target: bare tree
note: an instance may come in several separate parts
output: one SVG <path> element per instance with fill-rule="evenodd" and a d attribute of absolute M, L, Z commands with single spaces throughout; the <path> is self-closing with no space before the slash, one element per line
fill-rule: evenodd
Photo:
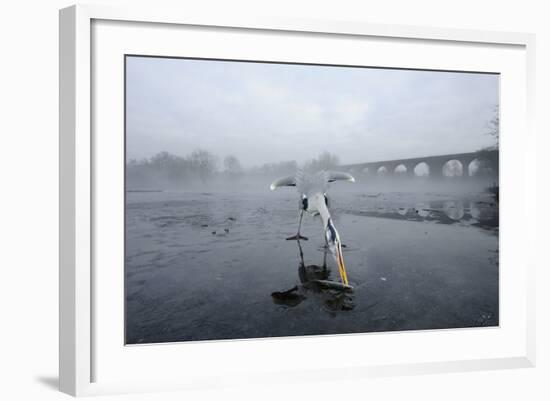
<path fill-rule="evenodd" d="M 339 165 L 339 160 L 337 156 L 326 151 L 322 153 L 317 157 L 309 161 L 304 164 L 304 169 L 307 171 L 314 171 L 329 170 L 334 168 Z"/>
<path fill-rule="evenodd" d="M 197 149 L 190 154 L 187 159 L 193 172 L 194 172 L 204 181 L 212 176 L 215 172 L 217 168 L 217 160 L 216 156 L 205 150 L 201 149 Z"/>
<path fill-rule="evenodd" d="M 494 144 L 481 149 L 477 151 L 479 164 L 476 175 L 488 175 L 498 171 L 499 148 L 500 118 L 499 105 L 495 105 L 493 109 L 493 116 L 487 124 L 488 131 L 486 133 L 494 138 L 495 142 Z"/>
<path fill-rule="evenodd" d="M 243 169 L 238 158 L 232 155 L 229 155 L 224 158 L 223 164 L 224 166 L 224 171 L 227 175 L 235 177 L 240 175 L 243 173 Z"/>
<path fill-rule="evenodd" d="M 500 120 L 499 106 L 497 104 L 494 108 L 494 114 L 491 120 L 489 121 L 488 126 L 488 130 L 487 134 L 492 136 L 495 140 L 495 145 L 491 147 L 488 150 L 498 149 L 499 145 Z"/>
<path fill-rule="evenodd" d="M 298 169 L 298 165 L 296 161 L 281 161 L 283 162 L 271 163 L 267 163 L 260 166 L 254 167 L 249 170 L 252 174 L 265 175 L 273 177 L 287 175 L 295 174 Z"/>

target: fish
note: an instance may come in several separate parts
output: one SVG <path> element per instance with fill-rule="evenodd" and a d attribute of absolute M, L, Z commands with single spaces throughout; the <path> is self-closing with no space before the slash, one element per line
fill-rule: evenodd
<path fill-rule="evenodd" d="M 327 280 L 322 280 L 316 279 L 318 280 L 312 280 L 311 282 L 315 283 L 321 287 L 328 289 L 334 289 L 349 292 L 353 292 L 353 287 L 339 282 Z"/>

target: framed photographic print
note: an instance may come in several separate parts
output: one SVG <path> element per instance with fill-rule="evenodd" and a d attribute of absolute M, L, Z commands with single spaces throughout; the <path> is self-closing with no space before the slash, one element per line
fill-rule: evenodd
<path fill-rule="evenodd" d="M 252 382 L 265 383 L 349 376 L 360 378 L 379 375 L 532 366 L 534 362 L 533 265 L 530 254 L 533 209 L 529 206 L 534 187 L 530 114 L 532 107 L 534 39 L 531 35 L 320 21 L 276 20 L 233 21 L 150 10 L 76 6 L 60 11 L 60 180 L 61 184 L 60 341 L 60 390 L 74 395 L 195 388 Z"/>

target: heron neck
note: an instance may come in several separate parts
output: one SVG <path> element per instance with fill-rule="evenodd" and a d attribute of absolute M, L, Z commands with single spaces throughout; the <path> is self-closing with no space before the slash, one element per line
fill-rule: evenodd
<path fill-rule="evenodd" d="M 318 202 L 317 208 L 323 222 L 323 226 L 326 228 L 330 219 L 330 213 L 325 203 L 324 199 L 320 202 Z"/>

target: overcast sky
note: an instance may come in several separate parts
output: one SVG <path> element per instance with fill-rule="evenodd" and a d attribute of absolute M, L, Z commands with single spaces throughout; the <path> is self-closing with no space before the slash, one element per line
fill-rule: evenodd
<path fill-rule="evenodd" d="M 245 167 L 271 162 L 295 160 L 301 163 L 326 150 L 337 155 L 343 164 L 472 151 L 493 144 L 493 139 L 486 133 L 499 97 L 498 75 L 295 65 L 137 57 L 127 57 L 127 159 L 149 157 L 160 151 L 167 151 L 182 156 L 197 148 L 209 150 L 222 158 L 230 154 L 237 156 Z"/>

